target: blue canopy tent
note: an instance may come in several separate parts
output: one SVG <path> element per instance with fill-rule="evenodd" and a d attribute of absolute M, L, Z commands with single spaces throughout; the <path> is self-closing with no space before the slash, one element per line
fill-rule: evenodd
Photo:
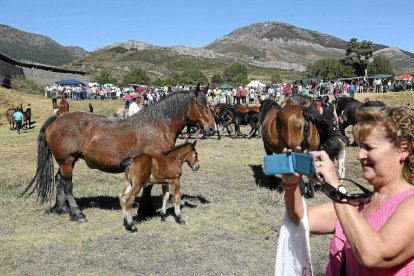
<path fill-rule="evenodd" d="M 75 79 L 65 79 L 63 80 L 57 81 L 56 84 L 61 85 L 85 85 L 85 84 Z"/>

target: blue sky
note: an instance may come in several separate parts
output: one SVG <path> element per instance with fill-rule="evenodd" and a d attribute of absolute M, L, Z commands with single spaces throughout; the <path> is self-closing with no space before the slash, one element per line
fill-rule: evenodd
<path fill-rule="evenodd" d="M 240 27 L 259 22 L 274 21 L 287 23 L 299 27 L 335 36 L 347 41 L 355 36 L 359 41 L 366 40 L 414 52 L 414 0 L 389 1 L 381 0 L 349 0 L 345 1 L 325 0 L 294 0 L 290 1 L 266 0 L 206 0 L 202 1 L 194 0 L 85 0 L 0 0 L 0 24 L 8 25 L 23 31 L 45 35 L 65 46 L 72 45 L 79 46 L 89 51 L 118 42 L 124 42 L 130 39 L 163 46 L 183 45 L 193 47 L 202 47 Z"/>

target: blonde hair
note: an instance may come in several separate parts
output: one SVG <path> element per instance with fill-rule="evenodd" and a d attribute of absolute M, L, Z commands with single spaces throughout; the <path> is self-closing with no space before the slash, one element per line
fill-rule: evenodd
<path fill-rule="evenodd" d="M 387 139 L 397 147 L 403 142 L 408 142 L 409 146 L 409 153 L 406 159 L 403 171 L 404 178 L 410 183 L 413 184 L 414 174 L 414 110 L 408 106 L 398 106 L 394 107 L 367 107 L 359 109 L 356 114 L 357 124 L 353 127 L 353 133 L 354 139 L 358 145 L 365 140 L 375 126 L 380 125 L 384 127 L 387 137 Z"/>

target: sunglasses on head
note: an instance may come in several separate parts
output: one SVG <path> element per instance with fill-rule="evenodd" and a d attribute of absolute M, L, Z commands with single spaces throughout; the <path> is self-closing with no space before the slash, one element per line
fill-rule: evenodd
<path fill-rule="evenodd" d="M 357 193 L 348 193 L 348 192 L 345 186 L 341 185 L 336 188 L 330 184 L 322 180 L 321 187 L 322 190 L 331 200 L 339 202 L 344 202 L 344 198 L 346 200 L 345 203 L 355 206 L 360 206 L 368 203 L 371 199 L 373 192 L 352 180 L 348 179 L 339 179 L 342 180 L 349 181 L 359 188 L 363 192 Z"/>

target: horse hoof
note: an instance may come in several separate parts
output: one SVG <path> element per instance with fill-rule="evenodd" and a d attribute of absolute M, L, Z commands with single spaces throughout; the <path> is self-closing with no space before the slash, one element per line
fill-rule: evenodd
<path fill-rule="evenodd" d="M 81 223 L 79 224 L 84 223 L 88 222 L 88 221 L 85 216 L 84 218 L 83 218 L 77 219 L 76 222 Z"/>
<path fill-rule="evenodd" d="M 166 215 L 161 215 L 161 219 L 159 219 L 163 222 L 167 221 L 166 220 Z"/>
<path fill-rule="evenodd" d="M 71 220 L 74 221 L 78 222 L 79 223 L 86 223 L 87 221 L 86 216 L 82 214 L 80 215 L 71 215 Z"/>
<path fill-rule="evenodd" d="M 60 215 L 66 214 L 70 213 L 70 210 L 68 206 L 61 206 L 63 207 L 57 206 L 56 205 L 49 210 L 50 213 L 54 213 Z"/>
<path fill-rule="evenodd" d="M 125 225 L 125 228 L 132 233 L 133 233 L 137 232 L 137 228 L 133 225 Z"/>
<path fill-rule="evenodd" d="M 181 225 L 184 225 L 185 224 L 185 220 L 184 219 L 180 217 L 181 218 L 176 218 L 176 222 Z"/>

